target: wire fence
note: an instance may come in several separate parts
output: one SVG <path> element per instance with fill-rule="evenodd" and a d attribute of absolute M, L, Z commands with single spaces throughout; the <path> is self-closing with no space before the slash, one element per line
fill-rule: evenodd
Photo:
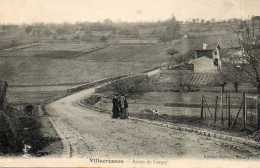
<path fill-rule="evenodd" d="M 203 95 L 201 98 L 201 119 L 208 121 L 211 124 L 217 125 L 221 125 L 222 127 L 226 127 L 230 129 L 236 128 L 247 129 L 249 128 L 258 130 L 260 125 L 258 105 L 259 100 L 258 96 L 254 95 L 249 95 L 244 92 L 241 94 L 236 94 L 229 92 L 221 92 L 221 94 L 214 97 L 207 96 L 207 97 Z"/>

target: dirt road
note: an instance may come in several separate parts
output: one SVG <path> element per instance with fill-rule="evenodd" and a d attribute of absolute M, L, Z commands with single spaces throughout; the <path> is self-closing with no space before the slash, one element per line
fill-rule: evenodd
<path fill-rule="evenodd" d="M 83 98 L 93 93 L 95 89 L 88 89 L 64 98 L 45 106 L 47 111 L 65 139 L 71 145 L 72 156 L 83 157 L 99 156 L 100 157 L 135 157 L 148 158 L 152 157 L 161 158 L 174 158 L 178 157 L 193 158 L 248 158 L 257 157 L 251 152 L 256 150 L 245 146 L 240 146 L 239 150 L 233 150 L 227 147 L 227 142 L 197 135 L 197 134 L 179 131 L 148 124 L 139 121 L 112 119 L 109 115 L 86 109 L 78 105 L 77 102 Z"/>

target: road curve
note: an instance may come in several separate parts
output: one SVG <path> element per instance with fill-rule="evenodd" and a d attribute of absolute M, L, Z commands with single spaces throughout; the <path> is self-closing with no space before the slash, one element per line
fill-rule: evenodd
<path fill-rule="evenodd" d="M 176 130 L 165 128 L 134 120 L 129 120 L 111 119 L 110 115 L 101 113 L 79 106 L 78 102 L 85 97 L 89 96 L 95 92 L 95 88 L 90 88 L 66 97 L 45 106 L 45 108 L 56 128 L 62 136 L 63 140 L 68 144 L 70 150 L 69 155 L 73 157 L 96 157 L 94 156 L 110 158 L 113 157 L 156 158 L 177 158 L 181 157 L 190 158 L 241 158 L 256 157 L 250 152 L 251 148 L 244 146 L 240 146 L 239 150 L 235 150 L 228 148 L 223 140 L 211 139 L 208 137 L 200 136 L 194 133 L 183 132 Z"/>

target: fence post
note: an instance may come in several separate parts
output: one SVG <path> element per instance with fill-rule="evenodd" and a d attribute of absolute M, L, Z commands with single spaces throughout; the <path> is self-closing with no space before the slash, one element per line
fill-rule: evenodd
<path fill-rule="evenodd" d="M 259 110 L 260 106 L 259 108 L 259 101 L 258 103 L 259 99 L 259 97 L 257 94 L 256 99 L 256 108 L 257 122 L 257 130 L 259 130 L 260 128 L 260 108 Z"/>
<path fill-rule="evenodd" d="M 225 106 L 226 111 L 225 109 L 226 112 L 226 116 L 225 114 L 226 118 L 227 121 L 228 117 L 228 94 L 230 93 L 226 92 L 226 97 L 225 95 L 226 99 L 226 103 L 225 101 L 226 108 Z"/>
<path fill-rule="evenodd" d="M 243 93 L 243 120 L 242 118 L 243 122 L 242 120 L 243 124 L 242 122 L 243 126 L 243 129 L 246 129 L 246 95 L 244 91 Z"/>
<path fill-rule="evenodd" d="M 214 117 L 214 123 L 216 123 L 217 119 L 217 112 L 218 100 L 218 96 L 216 96 L 215 108 Z"/>
<path fill-rule="evenodd" d="M 228 100 L 228 128 L 232 127 L 231 126 L 231 112 L 230 114 L 231 106 L 231 100 L 230 93 L 229 91 Z"/>
<path fill-rule="evenodd" d="M 223 90 L 224 90 L 222 86 L 221 91 L 221 102 L 220 106 L 221 112 L 221 120 L 222 126 L 224 123 L 223 124 L 224 120 L 223 107 Z"/>
<path fill-rule="evenodd" d="M 204 96 L 202 96 L 201 101 L 201 119 L 205 118 L 203 117 L 204 109 L 203 110 L 204 106 Z"/>

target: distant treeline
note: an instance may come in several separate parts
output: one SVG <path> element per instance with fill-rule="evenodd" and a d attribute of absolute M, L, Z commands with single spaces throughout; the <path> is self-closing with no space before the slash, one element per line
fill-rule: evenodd
<path fill-rule="evenodd" d="M 235 29 L 241 24 L 242 20 L 238 19 L 232 19 L 220 21 L 216 21 L 215 19 L 208 20 L 200 19 L 192 19 L 189 21 L 178 21 L 174 16 L 169 19 L 163 21 L 151 22 L 138 22 L 134 23 L 128 22 L 114 22 L 106 18 L 103 22 L 81 22 L 72 24 L 72 23 L 55 24 L 39 23 L 19 25 L 0 25 L 0 35 L 4 37 L 10 35 L 10 33 L 17 32 L 23 33 L 27 36 L 38 40 L 42 38 L 46 39 L 46 38 L 62 40 L 74 40 L 91 41 L 95 40 L 105 41 L 118 38 L 156 38 L 164 42 L 171 41 L 180 37 L 188 33 L 196 32 L 219 31 L 225 31 L 228 29 Z"/>

